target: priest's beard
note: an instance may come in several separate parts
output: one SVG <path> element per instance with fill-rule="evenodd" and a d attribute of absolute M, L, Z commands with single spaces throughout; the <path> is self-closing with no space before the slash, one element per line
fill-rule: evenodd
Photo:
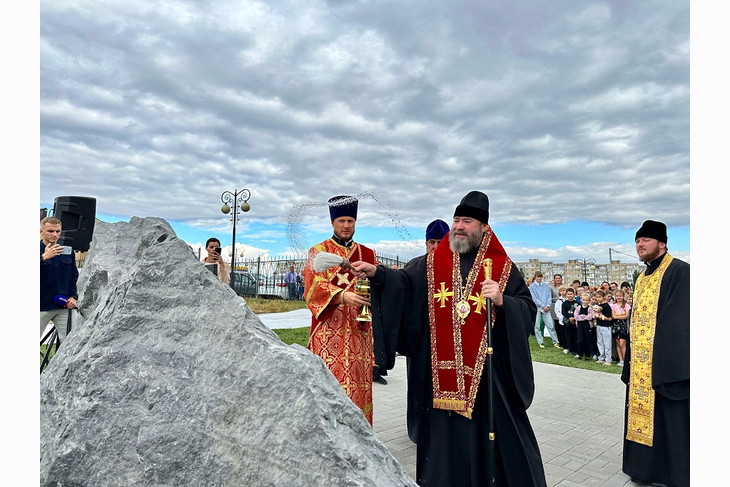
<path fill-rule="evenodd" d="M 461 230 L 456 230 L 452 228 L 449 235 L 450 245 L 450 249 L 455 253 L 464 254 L 476 248 L 480 245 L 483 235 L 481 228 L 478 228 L 472 233 Z M 455 235 L 465 235 L 467 240 L 454 239 Z"/>

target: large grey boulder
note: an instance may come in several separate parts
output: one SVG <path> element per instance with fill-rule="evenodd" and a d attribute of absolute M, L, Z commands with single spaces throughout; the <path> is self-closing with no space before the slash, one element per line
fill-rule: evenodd
<path fill-rule="evenodd" d="M 301 346 L 287 346 L 256 317 L 243 300 L 199 263 L 191 250 L 162 218 L 135 218 L 119 223 L 96 222 L 93 241 L 79 279 L 80 305 L 84 314 L 40 378 L 40 485 L 140 486 L 390 486 L 415 484 L 374 433 L 358 408 L 351 402 L 320 359 Z"/>

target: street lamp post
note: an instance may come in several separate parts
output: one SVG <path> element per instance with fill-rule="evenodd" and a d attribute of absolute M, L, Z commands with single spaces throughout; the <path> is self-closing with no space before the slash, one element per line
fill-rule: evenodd
<path fill-rule="evenodd" d="M 596 262 L 594 259 L 590 258 L 591 259 L 576 259 L 576 261 L 582 264 L 584 277 L 584 282 L 587 282 L 587 270 L 589 263 L 591 266 L 591 268 L 594 268 Z"/>
<path fill-rule="evenodd" d="M 612 253 L 613 249 L 609 248 L 609 259 L 607 272 L 609 284 L 610 284 L 611 280 L 612 262 Z"/>
<path fill-rule="evenodd" d="M 224 204 L 222 205 L 221 210 L 224 214 L 230 213 L 232 206 L 233 210 L 232 221 L 233 222 L 232 239 L 231 264 L 231 276 L 233 277 L 235 270 L 235 264 L 236 250 L 235 246 L 236 230 L 236 226 L 239 206 L 238 201 L 243 201 L 240 205 L 240 210 L 247 213 L 250 209 L 249 203 L 247 202 L 251 194 L 248 189 L 243 189 L 239 191 L 234 189 L 234 191 L 224 191 L 221 196 L 221 200 Z M 230 286 L 234 286 L 234 279 L 231 278 Z"/>

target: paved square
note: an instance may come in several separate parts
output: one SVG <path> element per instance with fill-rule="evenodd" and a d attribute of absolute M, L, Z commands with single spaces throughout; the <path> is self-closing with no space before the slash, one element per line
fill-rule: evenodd
<path fill-rule="evenodd" d="M 536 393 L 528 414 L 536 435 L 544 464 L 548 487 L 632 487 L 636 485 L 621 471 L 623 415 L 625 388 L 618 375 L 534 362 Z M 408 437 L 406 427 L 406 392 L 405 357 L 397 356 L 395 368 L 388 372 L 388 385 L 374 384 L 374 430 L 392 454 L 415 480 L 415 446 Z"/>

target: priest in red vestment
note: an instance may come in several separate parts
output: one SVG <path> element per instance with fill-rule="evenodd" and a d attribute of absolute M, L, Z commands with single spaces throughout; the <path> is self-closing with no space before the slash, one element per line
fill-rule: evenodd
<path fill-rule="evenodd" d="M 333 233 L 332 237 L 316 245 L 309 250 L 308 259 L 303 271 L 305 283 L 305 298 L 312 315 L 312 320 L 308 348 L 322 359 L 350 398 L 363 412 L 367 420 L 372 424 L 373 418 L 372 390 L 374 357 L 373 350 L 373 330 L 372 321 L 361 321 L 357 319 L 365 305 L 370 305 L 369 297 L 354 292 L 358 280 L 352 270 L 337 266 L 316 273 L 313 267 L 313 259 L 320 252 L 327 252 L 339 255 L 351 261 L 363 261 L 376 264 L 375 251 L 353 241 L 357 216 L 358 200 L 351 196 L 335 196 L 328 201 Z"/>
<path fill-rule="evenodd" d="M 456 208 L 451 229 L 436 248 L 399 271 L 362 262 L 352 262 L 356 269 L 372 279 L 373 314 L 381 313 L 385 329 L 398 328 L 397 351 L 410 358 L 408 381 L 408 413 L 415 418 L 416 460 L 416 479 L 419 485 L 439 487 L 485 486 L 546 487 L 546 480 L 538 444 L 527 414 L 534 392 L 534 378 L 528 341 L 537 310 L 525 282 L 488 224 L 489 202 L 486 194 L 474 190 L 465 196 Z"/>

